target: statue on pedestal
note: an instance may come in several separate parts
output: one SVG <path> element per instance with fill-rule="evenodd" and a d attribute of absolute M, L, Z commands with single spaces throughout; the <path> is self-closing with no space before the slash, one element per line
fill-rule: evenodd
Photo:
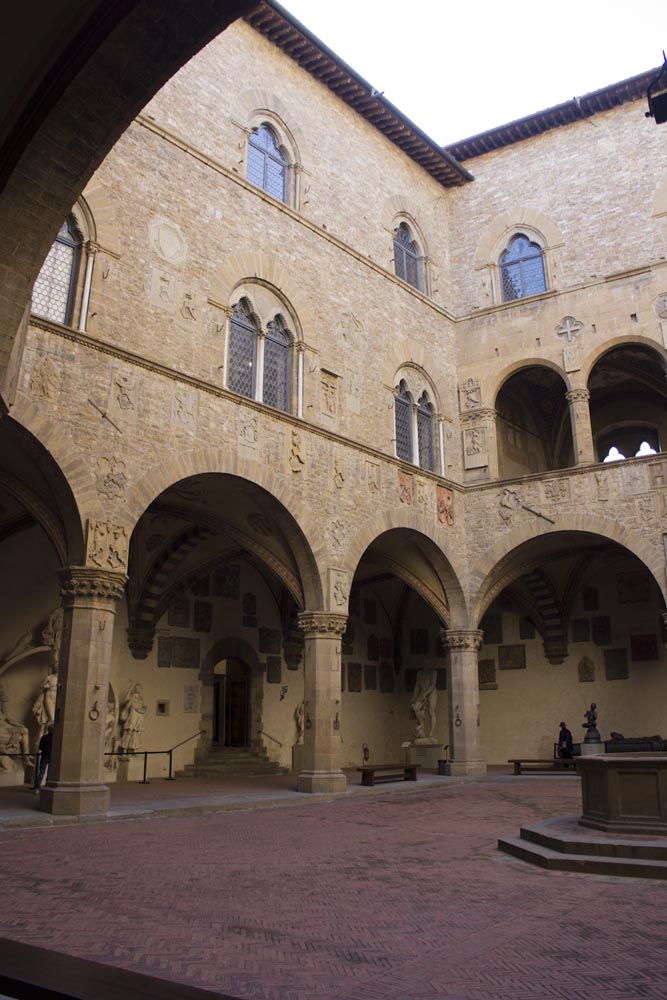
<path fill-rule="evenodd" d="M 133 753 L 141 747 L 144 725 L 144 718 L 147 708 L 143 700 L 141 684 L 135 683 L 130 686 L 121 707 L 120 720 L 122 731 L 119 748 L 128 753 Z"/>
<path fill-rule="evenodd" d="M 296 725 L 297 735 L 296 745 L 303 745 L 304 741 L 304 712 L 305 708 L 303 700 L 296 707 L 294 713 L 294 717 Z"/>
<path fill-rule="evenodd" d="M 39 739 L 44 735 L 49 725 L 54 726 L 55 717 L 58 676 L 55 665 L 41 683 L 40 692 L 32 707 L 32 712 L 39 727 Z"/>
<path fill-rule="evenodd" d="M 430 668 L 423 668 L 418 671 L 411 702 L 411 707 L 416 719 L 415 742 L 433 744 L 437 742 L 433 734 L 436 720 L 437 688 L 437 671 Z"/>
<path fill-rule="evenodd" d="M 584 740 L 585 743 L 601 743 L 601 738 L 597 726 L 597 708 L 596 703 L 592 703 L 590 707 L 584 714 L 587 721 L 581 727 L 587 730 Z"/>

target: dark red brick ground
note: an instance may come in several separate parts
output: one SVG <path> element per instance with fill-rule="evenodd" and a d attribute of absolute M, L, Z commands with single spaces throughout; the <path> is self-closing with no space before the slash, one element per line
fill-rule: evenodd
<path fill-rule="evenodd" d="M 275 1000 L 531 1000 L 536 998 L 630 1000 L 667 998 L 667 883 L 543 872 L 496 852 L 496 839 L 534 818 L 580 811 L 580 788 L 575 777 L 496 777 L 465 784 L 395 785 L 326 802 L 300 798 L 281 808 L 267 806 L 205 815 L 18 830 L 0 832 L 3 877 L 2 934 L 12 939 L 242 997 Z"/>

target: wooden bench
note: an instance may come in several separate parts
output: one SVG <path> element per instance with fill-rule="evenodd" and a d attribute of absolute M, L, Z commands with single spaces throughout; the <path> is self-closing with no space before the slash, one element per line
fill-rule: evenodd
<path fill-rule="evenodd" d="M 373 786 L 378 782 L 402 780 L 406 780 L 417 781 L 417 771 L 421 765 L 417 764 L 403 763 L 405 764 L 387 764 L 365 765 L 357 768 L 357 771 L 362 773 L 361 784 L 365 786 Z"/>
<path fill-rule="evenodd" d="M 522 775 L 522 768 L 528 772 L 554 773 L 566 769 L 571 768 L 575 770 L 576 758 L 557 758 L 539 759 L 509 759 L 508 762 L 514 764 L 514 775 Z"/>

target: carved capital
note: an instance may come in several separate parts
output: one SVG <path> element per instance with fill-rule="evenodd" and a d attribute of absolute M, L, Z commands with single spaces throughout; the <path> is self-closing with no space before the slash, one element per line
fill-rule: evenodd
<path fill-rule="evenodd" d="M 72 606 L 82 599 L 96 598 L 114 603 L 122 597 L 127 580 L 127 575 L 119 572 L 99 570 L 95 568 L 81 567 L 69 567 L 59 571 L 61 597 L 65 606 Z"/>
<path fill-rule="evenodd" d="M 480 424 L 484 422 L 491 422 L 495 423 L 497 416 L 497 411 L 492 408 L 480 408 L 460 414 L 460 421 L 462 425 L 473 424 Z"/>
<path fill-rule="evenodd" d="M 481 648 L 483 639 L 483 630 L 454 630 L 442 629 L 440 635 L 445 645 L 451 650 L 466 650 L 476 652 Z"/>
<path fill-rule="evenodd" d="M 313 612 L 305 611 L 297 615 L 298 626 L 304 633 L 305 637 L 327 637 L 342 636 L 346 629 L 348 619 L 347 615 L 324 612 Z"/>
<path fill-rule="evenodd" d="M 584 388 L 576 388 L 566 392 L 566 399 L 569 405 L 577 403 L 588 403 L 590 399 L 590 393 L 588 389 Z"/>

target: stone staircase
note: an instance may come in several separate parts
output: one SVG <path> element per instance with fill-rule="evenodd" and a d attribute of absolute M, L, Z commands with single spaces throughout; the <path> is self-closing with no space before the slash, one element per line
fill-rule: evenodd
<path fill-rule="evenodd" d="M 246 748 L 233 748 L 212 746 L 206 755 L 192 764 L 186 765 L 182 770 L 177 772 L 177 776 L 203 778 L 219 778 L 232 775 L 237 776 L 268 776 L 288 773 L 288 769 L 269 759 L 265 749 L 253 750 Z"/>
<path fill-rule="evenodd" d="M 499 849 L 529 863 L 554 871 L 565 871 L 617 876 L 667 879 L 667 838 L 632 835 L 623 836 L 590 830 L 579 825 L 577 817 L 563 816 L 537 821 L 520 829 L 520 836 L 510 836 L 498 840 Z"/>

